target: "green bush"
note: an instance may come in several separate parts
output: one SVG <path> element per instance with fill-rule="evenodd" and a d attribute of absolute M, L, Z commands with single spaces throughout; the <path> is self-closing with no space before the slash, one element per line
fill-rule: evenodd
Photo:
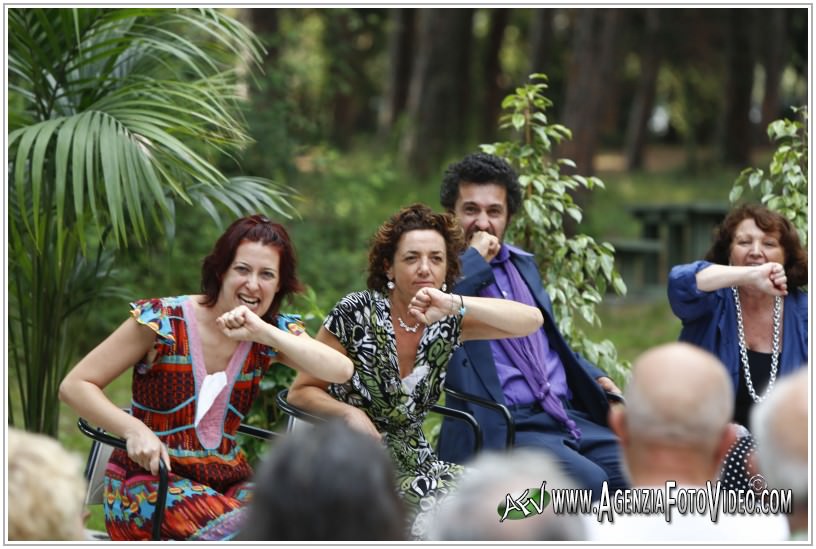
<path fill-rule="evenodd" d="M 553 103 L 543 94 L 547 87 L 545 74 L 532 74 L 529 83 L 518 88 L 502 102 L 503 113 L 499 127 L 515 132 L 517 139 L 482 146 L 483 151 L 502 156 L 517 168 L 523 193 L 523 203 L 508 229 L 507 239 L 534 254 L 538 261 L 544 283 L 552 301 L 559 328 L 574 349 L 609 374 L 619 386 L 623 386 L 630 364 L 619 359 L 615 346 L 610 340 L 592 341 L 575 321 L 577 316 L 591 325 L 598 325 L 600 321 L 595 309 L 610 286 L 619 295 L 627 293 L 624 281 L 614 267 L 614 247 L 608 243 L 597 244 L 592 237 L 582 234 L 569 237 L 564 232 L 564 215 L 570 216 L 577 224 L 582 218 L 582 212 L 569 192 L 581 188 L 605 188 L 600 178 L 561 174 L 561 166 L 576 166 L 568 159 L 551 160 L 552 146 L 571 137 L 571 131 L 564 126 L 550 122 L 546 113 Z"/>
<path fill-rule="evenodd" d="M 806 106 L 793 109 L 799 120 L 782 119 L 772 122 L 767 129 L 768 136 L 777 146 L 767 171 L 757 168 L 745 168 L 735 182 L 729 196 L 731 203 L 753 198 L 757 191 L 760 195 L 761 202 L 771 209 L 779 212 L 792 222 L 797 229 L 803 246 L 807 248 L 808 236 L 808 114 Z"/>

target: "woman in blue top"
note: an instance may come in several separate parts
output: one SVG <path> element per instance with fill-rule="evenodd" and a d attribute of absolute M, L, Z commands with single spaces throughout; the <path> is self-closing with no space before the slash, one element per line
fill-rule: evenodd
<path fill-rule="evenodd" d="M 783 216 L 761 205 L 747 204 L 732 210 L 717 231 L 715 241 L 704 260 L 674 267 L 669 275 L 668 296 L 673 312 L 682 320 L 683 326 L 679 339 L 699 346 L 718 356 L 728 370 L 732 380 L 735 398 L 734 422 L 747 427 L 751 407 L 771 392 L 777 378 L 788 374 L 807 364 L 807 336 L 808 310 L 807 295 L 803 288 L 807 283 L 807 255 L 792 224 Z M 746 436 L 737 457 L 753 444 Z"/>
<path fill-rule="evenodd" d="M 761 400 L 772 388 L 777 377 L 788 374 L 807 363 L 807 294 L 799 288 L 807 285 L 807 255 L 801 244 L 796 230 L 787 219 L 763 206 L 748 204 L 733 210 L 719 227 L 715 242 L 703 261 L 674 267 L 670 273 L 668 294 L 672 310 L 684 323 L 679 339 L 703 347 L 719 357 L 730 373 L 736 398 L 734 420 L 746 426 L 748 413 L 753 403 Z"/>

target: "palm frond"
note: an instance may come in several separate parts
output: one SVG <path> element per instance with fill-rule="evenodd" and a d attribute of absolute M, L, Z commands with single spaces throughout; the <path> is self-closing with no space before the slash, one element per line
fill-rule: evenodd
<path fill-rule="evenodd" d="M 279 217 L 290 219 L 299 215 L 291 200 L 298 200 L 299 196 L 295 190 L 283 184 L 263 178 L 246 176 L 231 177 L 223 187 L 214 187 L 199 184 L 192 186 L 189 190 L 190 198 L 207 212 L 219 228 L 223 228 L 224 225 L 216 203 L 230 212 L 233 216 L 238 217 L 255 213 L 260 213 L 273 217 Z"/>

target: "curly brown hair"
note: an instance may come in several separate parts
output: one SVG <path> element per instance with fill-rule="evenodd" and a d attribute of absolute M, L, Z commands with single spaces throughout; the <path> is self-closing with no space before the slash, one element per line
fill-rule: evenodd
<path fill-rule="evenodd" d="M 387 277 L 386 272 L 393 263 L 398 244 L 403 234 L 415 230 L 436 230 L 445 240 L 447 261 L 445 282 L 451 289 L 459 276 L 461 269 L 459 254 L 464 250 L 465 244 L 463 231 L 453 215 L 448 213 L 435 213 L 429 206 L 419 203 L 415 203 L 400 210 L 379 227 L 372 240 L 369 251 L 367 288 L 386 292 Z"/>
<path fill-rule="evenodd" d="M 714 232 L 714 242 L 705 256 L 705 260 L 720 264 L 728 265 L 734 236 L 737 226 L 746 219 L 753 219 L 759 229 L 767 233 L 775 233 L 779 235 L 779 241 L 784 251 L 785 259 L 785 270 L 789 287 L 796 288 L 808 284 L 808 263 L 807 252 L 802 246 L 797 232 L 789 220 L 780 214 L 758 204 L 745 204 L 732 210 L 726 217 L 722 223 Z"/>

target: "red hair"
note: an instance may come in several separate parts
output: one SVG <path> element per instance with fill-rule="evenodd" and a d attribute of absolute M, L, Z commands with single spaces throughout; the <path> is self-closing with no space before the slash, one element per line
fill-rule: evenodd
<path fill-rule="evenodd" d="M 223 276 L 233 262 L 238 247 L 244 242 L 258 242 L 276 249 L 280 255 L 279 275 L 280 281 L 279 288 L 269 308 L 261 317 L 270 324 L 278 314 L 282 301 L 290 294 L 302 291 L 303 287 L 296 275 L 296 257 L 291 240 L 286 230 L 282 225 L 273 222 L 264 216 L 257 214 L 241 218 L 232 223 L 216 242 L 210 254 L 204 258 L 202 265 L 202 291 L 205 296 L 204 306 L 213 307 L 218 299 L 222 285 Z"/>

